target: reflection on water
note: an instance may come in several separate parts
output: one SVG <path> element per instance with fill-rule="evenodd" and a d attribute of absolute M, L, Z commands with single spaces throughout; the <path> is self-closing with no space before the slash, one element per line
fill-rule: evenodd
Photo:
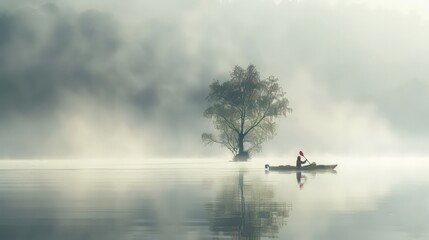
<path fill-rule="evenodd" d="M 307 181 L 308 180 L 307 175 L 311 175 L 313 178 L 318 174 L 335 174 L 337 173 L 336 170 L 331 169 L 329 170 L 320 170 L 302 171 L 296 171 L 295 173 L 298 186 L 302 190 L 304 186 Z M 290 174 L 292 172 L 285 172 L 283 173 L 288 173 Z"/>
<path fill-rule="evenodd" d="M 217 194 L 215 201 L 206 206 L 210 213 L 211 228 L 216 234 L 231 236 L 231 239 L 260 239 L 262 235 L 272 238 L 276 236 L 280 228 L 286 224 L 286 220 L 293 205 L 282 202 L 277 202 L 273 201 L 274 196 L 273 187 L 262 183 L 259 181 L 255 181 L 251 184 L 245 184 L 244 178 L 245 173 L 240 171 L 236 180 L 232 179 L 225 179 L 225 184 Z"/>
<path fill-rule="evenodd" d="M 100 164 L 40 161 L 0 162 L 0 239 L 44 239 L 205 239 L 319 239 L 323 240 L 340 239 L 398 239 L 429 239 L 429 178 L 422 164 L 409 169 L 383 166 L 382 170 L 363 166 L 359 168 L 345 164 L 339 165 L 338 172 L 265 172 L 263 166 L 265 161 L 245 163 L 232 163 L 220 160 L 206 161 L 175 160 L 171 162 Z"/>
<path fill-rule="evenodd" d="M 296 173 L 296 177 L 299 188 L 302 189 L 304 185 L 307 180 L 307 178 L 304 174 L 303 176 L 301 171 L 297 171 Z"/>

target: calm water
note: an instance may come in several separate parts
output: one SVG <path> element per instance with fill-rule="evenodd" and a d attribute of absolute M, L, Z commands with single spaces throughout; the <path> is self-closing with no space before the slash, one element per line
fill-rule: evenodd
<path fill-rule="evenodd" d="M 366 164 L 356 164 L 357 160 L 340 161 L 336 173 L 328 172 L 304 173 L 297 179 L 297 173 L 264 172 L 264 163 L 276 164 L 281 160 L 257 159 L 247 163 L 235 163 L 222 159 L 201 160 L 197 159 L 175 159 L 138 162 L 124 161 L 0 161 L 0 239 L 44 239 L 191 239 L 330 239 L 429 239 L 429 175 L 423 160 L 412 164 L 404 159 L 396 159 L 393 163 L 406 162 L 406 167 L 395 164 L 380 164 L 370 167 Z"/>

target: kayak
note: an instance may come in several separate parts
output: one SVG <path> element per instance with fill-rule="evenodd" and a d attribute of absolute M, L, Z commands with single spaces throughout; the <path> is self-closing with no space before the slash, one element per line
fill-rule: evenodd
<path fill-rule="evenodd" d="M 266 171 L 267 170 L 278 171 L 304 171 L 323 170 L 334 170 L 337 165 L 338 164 L 332 165 L 317 165 L 315 164 L 302 166 L 298 168 L 299 167 L 289 165 L 271 166 L 270 167 L 267 163 L 265 166 Z"/>

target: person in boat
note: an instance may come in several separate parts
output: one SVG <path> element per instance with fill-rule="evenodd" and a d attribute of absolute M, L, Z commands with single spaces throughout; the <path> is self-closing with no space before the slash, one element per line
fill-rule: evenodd
<path fill-rule="evenodd" d="M 302 167 L 300 166 L 308 161 L 307 160 L 303 161 L 301 161 L 301 156 L 298 156 L 296 162 L 296 167 L 298 168 Z"/>

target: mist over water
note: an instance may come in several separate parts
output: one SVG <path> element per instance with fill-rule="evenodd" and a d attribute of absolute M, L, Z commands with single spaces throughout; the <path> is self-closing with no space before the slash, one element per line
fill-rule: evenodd
<path fill-rule="evenodd" d="M 26 158 L 175 157 L 227 156 L 223 148 L 203 148 L 199 135 L 212 127 L 202 114 L 207 105 L 205 98 L 213 80 L 227 81 L 230 72 L 235 65 L 255 64 L 263 77 L 276 76 L 287 93 L 293 113 L 279 121 L 277 136 L 265 145 L 264 150 L 259 156 L 291 156 L 301 148 L 319 154 L 364 155 L 407 155 L 424 156 L 427 152 L 428 93 L 428 73 L 426 65 L 429 56 L 428 47 L 427 13 L 420 11 L 428 6 L 420 1 L 327 1 L 197 1 L 189 0 L 172 3 L 168 1 L 69 1 L 65 0 L 46 3 L 42 1 L 0 1 L 0 144 L 0 158 Z"/>
<path fill-rule="evenodd" d="M 2 213 L 0 217 L 0 233 L 3 238 L 12 239 L 134 239 L 138 238 L 163 239 L 266 239 L 270 238 L 315 239 L 377 239 L 394 236 L 398 239 L 424 239 L 428 237 L 429 207 L 427 203 L 429 178 L 420 164 L 400 165 L 396 164 L 368 166 L 364 164 L 347 164 L 348 159 L 343 159 L 336 172 L 302 172 L 299 185 L 296 172 L 265 172 L 262 166 L 266 163 L 290 164 L 284 160 L 266 158 L 244 163 L 228 162 L 223 159 L 169 159 L 150 161 L 144 164 L 136 161 L 111 162 L 65 161 L 44 160 L 36 161 L 1 161 L 0 166 L 0 206 Z"/>
<path fill-rule="evenodd" d="M 317 0 L 281 1 L 261 0 L 199 1 L 136 0 L 122 1 L 103 0 L 19 1 L 0 0 L 0 239 L 113 239 L 327 239 L 429 239 L 429 179 L 427 175 L 429 119 L 429 52 L 428 3 L 417 0 L 343 0 Z M 261 153 L 253 154 L 249 162 L 234 162 L 226 149 L 218 146 L 204 147 L 200 133 L 214 131 L 211 121 L 203 117 L 210 85 L 215 80 L 226 81 L 235 65 L 244 67 L 254 63 L 263 79 L 272 75 L 278 78 L 294 112 L 277 120 L 277 136 L 263 144 Z M 304 151 L 309 161 L 321 164 L 338 164 L 336 171 L 290 172 L 264 171 L 264 165 L 294 165 L 298 151 Z"/>

